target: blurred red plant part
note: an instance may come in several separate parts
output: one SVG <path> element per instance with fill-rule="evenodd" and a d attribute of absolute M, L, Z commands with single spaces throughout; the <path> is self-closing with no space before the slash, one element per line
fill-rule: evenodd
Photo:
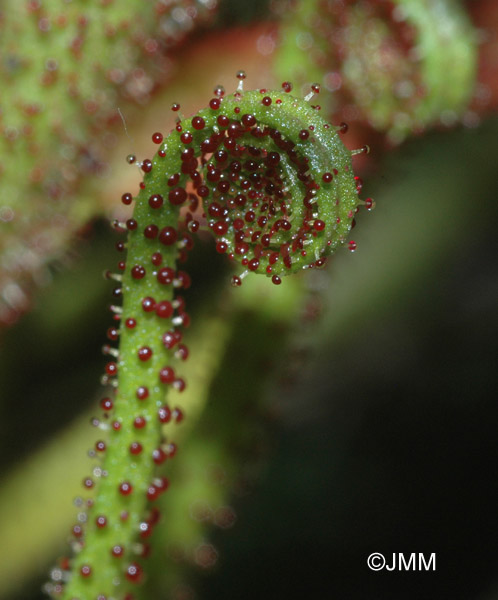
<path fill-rule="evenodd" d="M 494 0 L 483 0 L 473 1 L 469 0 L 466 5 L 472 20 L 479 33 L 478 84 L 472 107 L 479 115 L 485 115 L 494 112 L 498 109 L 498 3 Z"/>

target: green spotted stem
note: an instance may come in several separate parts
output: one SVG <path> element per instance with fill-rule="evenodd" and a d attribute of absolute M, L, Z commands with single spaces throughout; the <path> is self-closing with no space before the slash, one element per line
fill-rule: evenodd
<path fill-rule="evenodd" d="M 304 269 L 321 267 L 328 255 L 345 243 L 359 204 L 366 204 L 358 199 L 358 181 L 353 174 L 350 151 L 343 146 L 337 129 L 325 121 L 311 102 L 289 95 L 290 84 L 285 84 L 282 91 L 239 91 L 230 96 L 219 95 L 193 117 L 181 120 L 165 139 L 160 133 L 152 137 L 160 147 L 153 159 L 141 162 L 144 178 L 135 201 L 133 217 L 125 223 L 128 230 L 127 255 L 117 294 L 123 297 L 122 309 L 114 308 L 119 318 L 119 349 L 116 360 L 108 363 L 106 379 L 116 384 L 107 418 L 108 439 L 97 450 L 105 457 L 95 473 L 97 493 L 88 514 L 84 534 L 76 543 L 76 552 L 62 597 L 66 600 L 123 599 L 143 580 L 147 539 L 160 517 L 153 501 L 168 488 L 169 481 L 155 476 L 156 464 L 160 463 L 165 422 L 182 420 L 181 410 L 167 404 L 166 396 L 184 389 L 179 358 L 186 358 L 188 351 L 180 342 L 182 328 L 189 324 L 184 302 L 175 291 L 190 286 L 190 278 L 176 265 L 193 243 L 184 226 L 192 232 L 204 227 L 214 232 L 217 250 L 240 263 L 243 272 L 232 281 L 238 286 L 249 271 L 265 274 L 279 285 L 282 276 Z M 193 211 L 200 198 L 203 203 L 203 218 Z M 132 203 L 131 195 L 125 194 L 122 201 Z M 118 331 L 111 332 L 111 340 L 117 337 Z"/>

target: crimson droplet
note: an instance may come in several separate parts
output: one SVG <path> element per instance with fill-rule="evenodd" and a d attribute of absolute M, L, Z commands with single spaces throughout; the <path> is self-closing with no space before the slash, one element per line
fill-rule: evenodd
<path fill-rule="evenodd" d="M 138 583 L 141 579 L 143 573 L 141 568 L 138 564 L 134 562 L 129 565 L 126 570 L 126 576 L 129 581 L 134 583 Z"/>
<path fill-rule="evenodd" d="M 104 528 L 107 524 L 107 520 L 105 516 L 101 515 L 96 518 L 96 526 L 99 528 Z"/>
<path fill-rule="evenodd" d="M 152 312 L 155 308 L 155 303 L 156 305 L 154 298 L 150 297 L 144 297 L 141 303 L 142 305 L 142 309 L 146 312 Z"/>
<path fill-rule="evenodd" d="M 145 159 L 142 163 L 142 167 L 141 165 L 142 170 L 146 173 L 149 173 L 152 169 L 152 163 L 149 159 Z"/>
<path fill-rule="evenodd" d="M 146 423 L 146 419 L 142 416 L 137 416 L 134 420 L 133 422 L 133 426 L 137 429 L 141 429 L 145 427 L 147 422 Z"/>
<path fill-rule="evenodd" d="M 153 352 L 151 348 L 147 346 L 142 346 L 138 351 L 138 358 L 142 361 L 144 362 L 148 360 L 152 357 Z"/>
<path fill-rule="evenodd" d="M 159 374 L 159 378 L 162 383 L 171 383 L 175 380 L 175 375 L 174 371 L 171 367 L 167 366 L 165 366 L 160 370 Z"/>
<path fill-rule="evenodd" d="M 163 267 L 163 268 L 159 270 L 157 274 L 157 278 L 158 282 L 165 285 L 171 285 L 174 279 L 175 273 L 173 269 L 169 267 Z"/>
<path fill-rule="evenodd" d="M 136 265 L 131 269 L 131 274 L 132 278 L 137 280 L 141 279 L 146 276 L 146 271 L 144 267 L 140 265 Z"/>
<path fill-rule="evenodd" d="M 120 484 L 119 489 L 120 494 L 126 496 L 132 493 L 133 489 L 133 487 L 130 482 L 126 481 Z"/>
<path fill-rule="evenodd" d="M 154 224 L 150 224 L 145 227 L 144 232 L 144 236 L 149 239 L 154 239 L 158 234 L 159 228 Z"/>
<path fill-rule="evenodd" d="M 141 386 L 137 388 L 136 395 L 137 399 L 141 400 L 145 400 L 149 396 L 149 392 L 148 388 L 144 386 Z"/>
<path fill-rule="evenodd" d="M 158 418 L 161 423 L 168 423 L 171 419 L 171 411 L 168 406 L 164 405 L 158 409 Z"/>
<path fill-rule="evenodd" d="M 158 238 L 161 243 L 165 245 L 170 245 L 174 244 L 177 240 L 177 232 L 172 226 L 168 226 L 163 228 L 160 233 Z"/>
<path fill-rule="evenodd" d="M 155 311 L 158 317 L 163 318 L 170 318 L 173 313 L 173 307 L 171 303 L 171 302 L 165 300 L 158 303 L 155 308 Z"/>
<path fill-rule="evenodd" d="M 80 568 L 80 572 L 83 577 L 88 577 L 91 575 L 92 571 L 91 567 L 88 565 L 84 565 Z"/>
<path fill-rule="evenodd" d="M 130 453 L 134 455 L 137 455 L 141 453 L 143 449 L 142 445 L 138 442 L 132 442 L 130 445 Z"/>
<path fill-rule="evenodd" d="M 151 196 L 150 195 L 148 202 L 150 207 L 154 209 L 158 209 L 162 207 L 163 203 L 163 197 L 159 194 L 155 194 Z"/>
<path fill-rule="evenodd" d="M 203 118 L 199 116 L 193 117 L 192 124 L 192 125 L 194 129 L 198 130 L 202 130 L 205 126 L 205 122 Z"/>
<path fill-rule="evenodd" d="M 186 201 L 187 197 L 187 193 L 184 188 L 174 188 L 168 193 L 168 198 L 171 204 L 176 205 L 181 205 Z"/>

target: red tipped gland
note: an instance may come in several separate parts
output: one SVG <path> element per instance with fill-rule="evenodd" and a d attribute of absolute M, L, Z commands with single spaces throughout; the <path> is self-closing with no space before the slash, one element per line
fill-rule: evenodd
<path fill-rule="evenodd" d="M 139 360 L 144 362 L 149 360 L 152 356 L 153 352 L 151 348 L 147 346 L 144 346 L 139 349 L 137 353 Z"/>
<path fill-rule="evenodd" d="M 119 493 L 124 496 L 127 496 L 131 494 L 133 490 L 133 487 L 131 483 L 127 481 L 123 481 L 119 486 Z"/>
<path fill-rule="evenodd" d="M 107 374 L 108 375 L 112 376 L 116 375 L 118 371 L 118 367 L 116 363 L 115 362 L 111 362 L 106 365 L 105 370 Z"/>
<path fill-rule="evenodd" d="M 138 280 L 139 280 L 144 278 L 146 274 L 146 269 L 141 265 L 135 265 L 131 270 L 131 275 L 133 279 Z"/>
<path fill-rule="evenodd" d="M 165 300 L 160 302 L 156 304 L 155 311 L 158 317 L 163 318 L 170 318 L 173 313 L 173 307 L 171 303 L 171 302 Z"/>
<path fill-rule="evenodd" d="M 173 382 L 172 384 L 175 389 L 179 392 L 183 392 L 185 390 L 186 386 L 185 380 L 182 378 L 176 378 Z"/>
<path fill-rule="evenodd" d="M 193 135 L 189 132 L 185 132 L 181 134 L 180 138 L 183 144 L 190 144 L 193 140 Z"/>
<path fill-rule="evenodd" d="M 173 368 L 168 366 L 164 366 L 160 371 L 159 374 L 159 378 L 162 383 L 164 383 L 169 384 L 173 382 L 175 378 L 175 374 Z"/>
<path fill-rule="evenodd" d="M 154 239 L 158 236 L 159 228 L 154 224 L 150 224 L 145 227 L 144 232 L 144 236 L 148 239 Z"/>
<path fill-rule="evenodd" d="M 82 566 L 80 569 L 80 573 L 82 577 L 86 578 L 92 575 L 92 570 L 90 566 L 88 565 L 82 565 Z"/>
<path fill-rule="evenodd" d="M 189 355 L 189 351 L 187 347 L 183 344 L 179 344 L 175 354 L 176 357 L 182 360 L 186 360 L 187 359 Z"/>
<path fill-rule="evenodd" d="M 103 410 L 107 411 L 112 410 L 112 408 L 114 405 L 113 401 L 109 398 L 102 398 L 102 400 L 100 402 L 100 408 Z"/>
<path fill-rule="evenodd" d="M 259 260 L 255 258 L 253 259 L 252 259 L 248 262 L 247 266 L 249 270 L 254 271 L 258 269 L 259 265 Z"/>
<path fill-rule="evenodd" d="M 167 350 L 172 349 L 175 345 L 181 341 L 182 337 L 181 332 L 177 331 L 169 331 L 163 334 L 162 339 L 164 345 Z"/>
<path fill-rule="evenodd" d="M 138 387 L 136 392 L 136 396 L 138 400 L 144 400 L 148 398 L 149 396 L 149 391 L 147 387 L 145 386 L 141 386 L 139 387 Z"/>
<path fill-rule="evenodd" d="M 119 545 L 116 545 L 111 548 L 111 552 L 112 556 L 116 558 L 120 558 L 122 557 L 124 553 L 124 549 L 123 547 Z"/>
<path fill-rule="evenodd" d="M 135 429 L 142 429 L 146 426 L 147 422 L 145 418 L 142 416 L 137 416 L 133 421 L 133 425 Z"/>
<path fill-rule="evenodd" d="M 107 330 L 107 338 L 112 341 L 116 341 L 119 337 L 119 332 L 117 328 L 116 327 L 112 327 Z"/>
<path fill-rule="evenodd" d="M 216 236 L 222 236 L 226 234 L 229 226 L 227 222 L 223 221 L 217 221 L 212 225 L 212 229 L 213 231 Z"/>
<path fill-rule="evenodd" d="M 155 307 L 156 303 L 153 297 L 146 297 L 141 301 L 143 311 L 146 312 L 151 312 L 155 310 Z"/>
<path fill-rule="evenodd" d="M 134 562 L 127 566 L 126 573 L 126 577 L 130 582 L 135 583 L 139 583 L 143 576 L 143 572 L 141 566 Z"/>
<path fill-rule="evenodd" d="M 184 203 L 187 199 L 187 193 L 184 188 L 176 187 L 169 191 L 168 195 L 168 199 L 171 204 L 176 205 L 180 205 Z"/>
<path fill-rule="evenodd" d="M 163 245 L 169 246 L 175 243 L 178 237 L 177 232 L 173 227 L 169 226 L 163 228 L 159 234 L 159 240 Z"/>
<path fill-rule="evenodd" d="M 97 517 L 95 521 L 97 528 L 103 529 L 102 528 L 106 527 L 107 523 L 107 520 L 105 516 L 101 515 Z"/>
<path fill-rule="evenodd" d="M 244 114 L 241 119 L 242 124 L 247 127 L 251 127 L 255 125 L 257 121 L 255 116 L 251 114 Z"/>
<path fill-rule="evenodd" d="M 152 453 L 152 457 L 153 461 L 156 465 L 160 465 L 161 464 L 166 460 L 168 456 L 167 455 L 161 448 L 156 448 Z"/>
<path fill-rule="evenodd" d="M 157 274 L 157 278 L 158 282 L 164 285 L 168 285 L 172 284 L 175 277 L 175 272 L 172 268 L 168 267 L 164 267 L 159 270 Z"/>
<path fill-rule="evenodd" d="M 164 405 L 158 409 L 158 418 L 161 423 L 166 423 L 170 422 L 172 414 L 170 409 L 168 406 Z"/>
<path fill-rule="evenodd" d="M 202 130 L 205 126 L 205 122 L 203 118 L 199 116 L 196 116 L 192 118 L 192 127 L 197 130 Z"/>
<path fill-rule="evenodd" d="M 142 452 L 143 448 L 142 444 L 141 444 L 138 442 L 132 442 L 130 445 L 129 449 L 131 454 L 134 455 L 138 455 Z"/>
<path fill-rule="evenodd" d="M 162 207 L 164 202 L 163 196 L 159 194 L 155 194 L 151 196 L 150 196 L 148 201 L 149 205 L 152 209 L 158 209 Z"/>
<path fill-rule="evenodd" d="M 162 491 L 153 484 L 152 484 L 148 487 L 146 495 L 148 500 L 152 501 L 158 498 L 161 492 Z M 144 538 L 146 536 L 142 534 Z"/>
<path fill-rule="evenodd" d="M 184 418 L 184 414 L 182 410 L 180 408 L 176 407 L 175 408 L 172 413 L 172 416 L 176 423 L 180 423 Z"/>
<path fill-rule="evenodd" d="M 142 163 L 141 168 L 144 172 L 145 173 L 149 173 L 152 169 L 152 164 L 151 160 L 147 159 L 145 159 Z"/>

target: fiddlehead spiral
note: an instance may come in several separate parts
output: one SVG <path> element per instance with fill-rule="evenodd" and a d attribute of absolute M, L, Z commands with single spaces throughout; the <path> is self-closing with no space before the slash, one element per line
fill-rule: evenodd
<path fill-rule="evenodd" d="M 213 155 L 204 167 L 206 171 L 203 202 L 209 226 L 218 239 L 217 249 L 243 264 L 243 277 L 250 271 L 267 274 L 277 284 L 281 277 L 302 268 L 321 266 L 327 256 L 345 242 L 358 202 L 356 183 L 352 173 L 351 154 L 342 144 L 335 128 L 322 120 L 317 108 L 286 93 L 263 90 L 236 94 L 223 100 L 219 108 L 206 109 L 193 119 L 202 119 L 207 127 L 212 129 L 209 138 L 201 134 Z M 227 169 L 227 175 L 221 180 L 222 169 Z"/>
<path fill-rule="evenodd" d="M 190 277 L 176 265 L 184 260 L 193 243 L 190 234 L 202 228 L 211 230 L 216 239 L 216 249 L 243 265 L 243 272 L 231 281 L 236 286 L 250 271 L 271 277 L 274 284 L 281 284 L 281 277 L 303 268 L 320 267 L 334 250 L 345 244 L 359 204 L 372 205 L 372 200 L 360 201 L 358 195 L 362 183 L 353 173 L 351 159 L 353 153 L 368 151 L 367 147 L 351 152 L 344 147 L 338 135 L 344 126 L 334 127 L 321 118 L 318 107 L 308 103 L 319 90 L 317 85 L 303 101 L 290 94 L 292 85 L 284 82 L 282 91 L 243 91 L 244 73 L 240 71 L 238 92 L 227 97 L 219 86 L 208 106 L 189 119 L 179 119 L 175 128 L 167 137 L 155 132 L 151 140 L 160 147 L 153 159 L 139 163 L 144 175 L 138 195 L 123 194 L 123 204 L 134 204 L 133 217 L 115 227 L 128 231 L 128 243 L 118 242 L 118 250 L 127 249 L 126 261 L 119 261 L 117 274 L 109 275 L 120 283 L 113 294 L 123 299 L 122 307 L 112 307 L 120 324 L 107 331 L 111 341 L 119 340 L 119 349 L 105 347 L 113 359 L 107 366 L 104 381 L 114 387 L 114 393 L 101 402 L 109 421 L 99 425 L 110 432 L 107 441 L 98 442 L 95 452 L 106 457 L 97 471 L 98 487 L 85 527 L 74 529 L 78 553 L 73 559 L 66 589 L 60 583 L 51 590 L 66 599 L 107 598 L 132 598 L 130 589 L 143 579 L 142 555 L 147 555 L 146 541 L 160 517 L 154 502 L 170 485 L 166 478 L 155 476 L 155 468 L 167 458 L 163 425 L 183 420 L 182 409 L 173 407 L 171 395 L 181 393 L 187 384 L 177 371 L 190 352 L 182 342 L 182 329 L 190 324 L 184 300 L 175 293 L 190 286 Z M 195 216 L 199 201 L 203 202 L 205 225 Z M 180 105 L 171 107 L 177 114 Z M 94 486 L 90 478 L 86 487 Z"/>

